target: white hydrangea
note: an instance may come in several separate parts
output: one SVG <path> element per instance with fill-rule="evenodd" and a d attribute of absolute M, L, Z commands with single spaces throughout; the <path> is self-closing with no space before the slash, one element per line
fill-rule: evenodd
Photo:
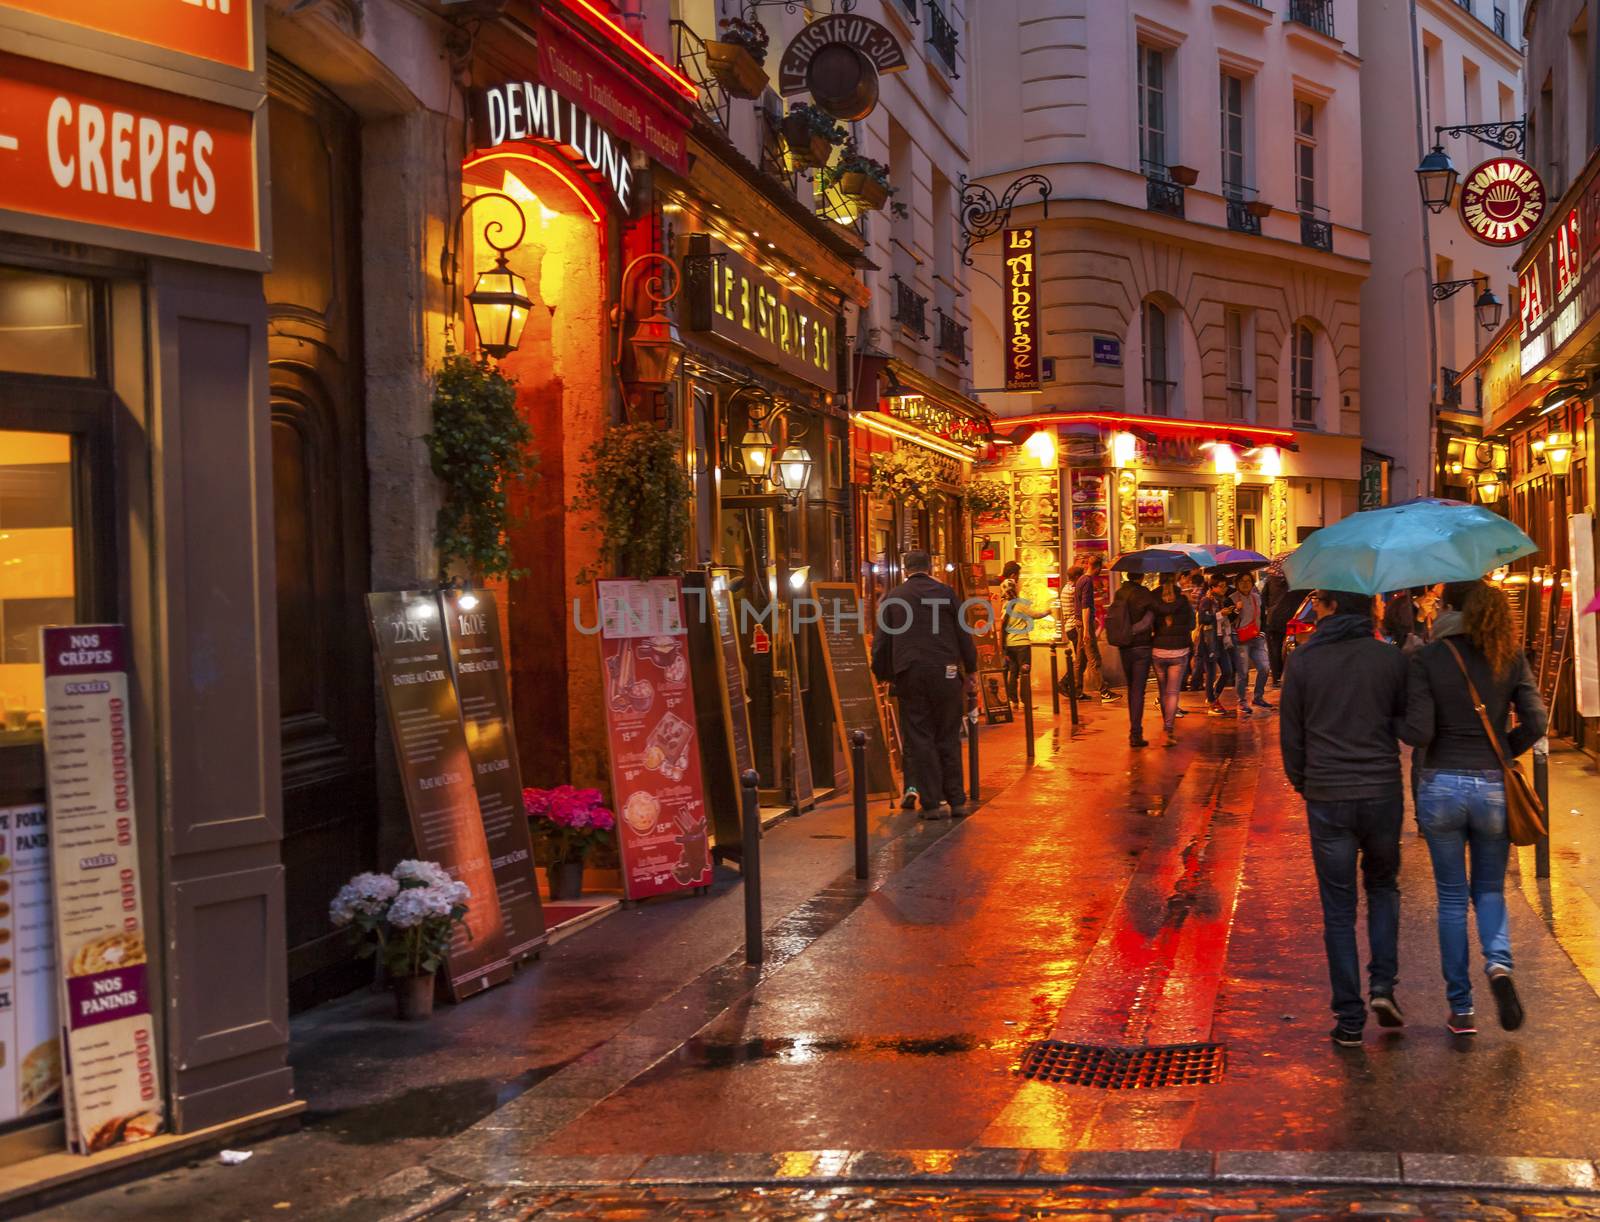
<path fill-rule="evenodd" d="M 347 926 L 360 915 L 380 916 L 400 889 L 398 882 L 388 874 L 363 873 L 354 877 L 342 887 L 330 904 L 330 918 L 334 926 Z"/>
<path fill-rule="evenodd" d="M 401 883 L 415 882 L 427 886 L 440 886 L 448 884 L 452 881 L 448 873 L 435 862 L 413 859 L 407 859 L 398 863 L 392 873 L 394 878 Z"/>
<path fill-rule="evenodd" d="M 468 891 L 464 884 L 447 881 L 444 885 L 420 887 L 402 890 L 390 907 L 387 918 L 390 925 L 400 929 L 411 929 L 433 918 L 448 918 L 457 902 L 465 900 Z"/>

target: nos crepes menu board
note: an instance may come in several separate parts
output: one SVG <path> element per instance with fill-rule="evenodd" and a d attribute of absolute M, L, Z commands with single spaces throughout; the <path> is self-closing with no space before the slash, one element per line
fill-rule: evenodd
<path fill-rule="evenodd" d="M 44 804 L 0 807 L 0 1123 L 14 1120 L 44 1106 L 59 1094 L 62 1077 L 59 1034 L 48 818 Z"/>
<path fill-rule="evenodd" d="M 457 1000 L 510 978 L 511 966 L 495 873 L 478 803 L 473 762 L 463 726 L 437 595 L 432 590 L 368 593 L 369 618 L 396 756 L 419 858 L 434 861 L 470 889 L 468 919 L 457 927 L 447 958 L 446 971 L 451 993 Z"/>
<path fill-rule="evenodd" d="M 597 582 L 600 614 L 600 645 L 610 760 L 625 892 L 631 901 L 709 885 L 713 877 L 687 637 L 682 616 L 682 583 L 674 577 L 646 581 L 604 580 Z"/>
<path fill-rule="evenodd" d="M 42 629 L 46 715 L 45 742 L 61 1024 L 65 1039 L 67 1134 L 73 1151 L 89 1153 L 154 1136 L 163 1126 L 160 1071 L 152 1021 L 131 764 L 126 636 L 121 625 L 92 625 Z"/>
<path fill-rule="evenodd" d="M 511 957 L 519 960 L 544 944 L 545 925 L 535 880 L 528 820 L 522 798 L 522 782 L 512 725 L 497 604 L 492 594 L 451 590 L 440 594 L 451 659 L 479 805 Z"/>

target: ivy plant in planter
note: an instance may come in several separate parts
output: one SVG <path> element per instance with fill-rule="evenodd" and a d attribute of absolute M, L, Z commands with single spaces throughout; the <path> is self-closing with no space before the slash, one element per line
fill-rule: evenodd
<path fill-rule="evenodd" d="M 869 492 L 876 499 L 901 503 L 916 508 L 925 508 L 938 499 L 937 483 L 940 477 L 939 468 L 925 455 L 909 448 L 875 456 L 872 461 Z"/>
<path fill-rule="evenodd" d="M 579 498 L 572 506 L 574 512 L 593 512 L 599 519 L 588 527 L 601 532 L 603 558 L 619 576 L 640 580 L 671 574 L 679 570 L 689 523 L 688 504 L 692 491 L 681 461 L 681 438 L 648 423 L 613 425 L 585 454 Z"/>
<path fill-rule="evenodd" d="M 516 410 L 516 385 L 482 354 L 448 353 L 434 379 L 431 431 L 425 436 L 433 472 L 443 486 L 444 498 L 436 517 L 435 544 L 438 549 L 441 581 L 458 564 L 472 580 L 523 575 L 513 568 L 507 532 L 511 523 L 508 494 L 512 486 L 534 475 L 538 457 L 530 452 L 532 432 Z"/>
<path fill-rule="evenodd" d="M 847 130 L 831 116 L 817 107 L 807 103 L 799 103 L 790 108 L 782 121 L 781 132 L 791 160 L 801 167 L 818 168 L 825 166 L 831 157 L 833 148 L 847 139 Z"/>
<path fill-rule="evenodd" d="M 769 82 L 764 67 L 770 40 L 765 28 L 757 19 L 730 18 L 720 21 L 721 39 L 706 42 L 707 65 L 718 81 L 731 96 L 748 100 L 759 98 L 765 91 Z"/>
<path fill-rule="evenodd" d="M 848 140 L 839 160 L 821 170 L 816 179 L 820 190 L 836 189 L 847 200 L 862 210 L 881 210 L 897 191 L 890 184 L 889 166 L 861 153 L 854 140 Z"/>

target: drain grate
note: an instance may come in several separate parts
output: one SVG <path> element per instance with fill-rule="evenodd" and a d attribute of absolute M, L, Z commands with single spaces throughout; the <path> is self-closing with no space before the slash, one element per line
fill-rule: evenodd
<path fill-rule="evenodd" d="M 1226 1067 L 1226 1046 L 1211 1043 L 1161 1046 L 1105 1046 L 1048 1040 L 1033 1042 L 1024 1053 L 1018 1072 L 1024 1077 L 1037 1081 L 1114 1090 L 1150 1089 L 1213 1084 L 1221 1080 Z"/>

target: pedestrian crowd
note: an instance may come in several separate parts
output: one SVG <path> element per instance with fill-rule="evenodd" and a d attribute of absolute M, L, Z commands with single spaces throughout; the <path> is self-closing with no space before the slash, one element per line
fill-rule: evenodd
<path fill-rule="evenodd" d="M 1485 579 L 1399 591 L 1385 598 L 1343 590 L 1295 590 L 1273 569 L 1259 589 L 1254 574 L 1161 573 L 1154 588 L 1128 573 L 1102 614 L 1096 594 L 1104 563 L 1097 557 L 1068 573 L 1057 626 L 1071 651 L 1063 685 L 1079 694 L 1098 681 L 1103 702 L 1117 699 L 1101 661 L 1101 640 L 1116 651 L 1126 691 L 1130 746 L 1144 749 L 1144 705 L 1152 676 L 1167 746 L 1177 745 L 1183 691 L 1203 692 L 1208 716 L 1247 719 L 1279 712 L 1279 745 L 1288 780 L 1306 804 L 1313 864 L 1320 893 L 1337 1044 L 1359 1047 L 1369 1015 L 1386 1029 L 1405 1025 L 1398 998 L 1400 899 L 1398 879 L 1406 792 L 1401 744 L 1411 747 L 1411 786 L 1419 831 L 1427 842 L 1436 886 L 1438 938 L 1451 1033 L 1476 1034 L 1468 913 L 1474 914 L 1487 980 L 1501 1026 L 1514 1031 L 1525 1019 L 1515 980 L 1504 889 L 1511 844 L 1508 791 L 1519 787 L 1513 761 L 1544 737 L 1547 717 L 1527 660 L 1516 640 L 1507 596 Z M 929 817 L 966 814 L 959 740 L 963 715 L 976 697 L 978 660 L 971 633 L 962 629 L 957 592 L 932 577 L 929 554 L 911 551 L 904 562 L 909 577 L 884 600 L 906 603 L 908 631 L 874 637 L 872 669 L 897 695 L 908 783 L 902 802 Z M 1019 591 L 1020 568 L 1013 562 L 1003 570 L 1001 623 L 1006 696 L 1012 704 L 1026 697 L 1033 626 L 1052 612 L 1034 609 Z M 1368 978 L 1364 997 L 1356 920 L 1361 889 L 1367 900 Z M 1279 688 L 1278 707 L 1265 698 L 1269 684 Z"/>

